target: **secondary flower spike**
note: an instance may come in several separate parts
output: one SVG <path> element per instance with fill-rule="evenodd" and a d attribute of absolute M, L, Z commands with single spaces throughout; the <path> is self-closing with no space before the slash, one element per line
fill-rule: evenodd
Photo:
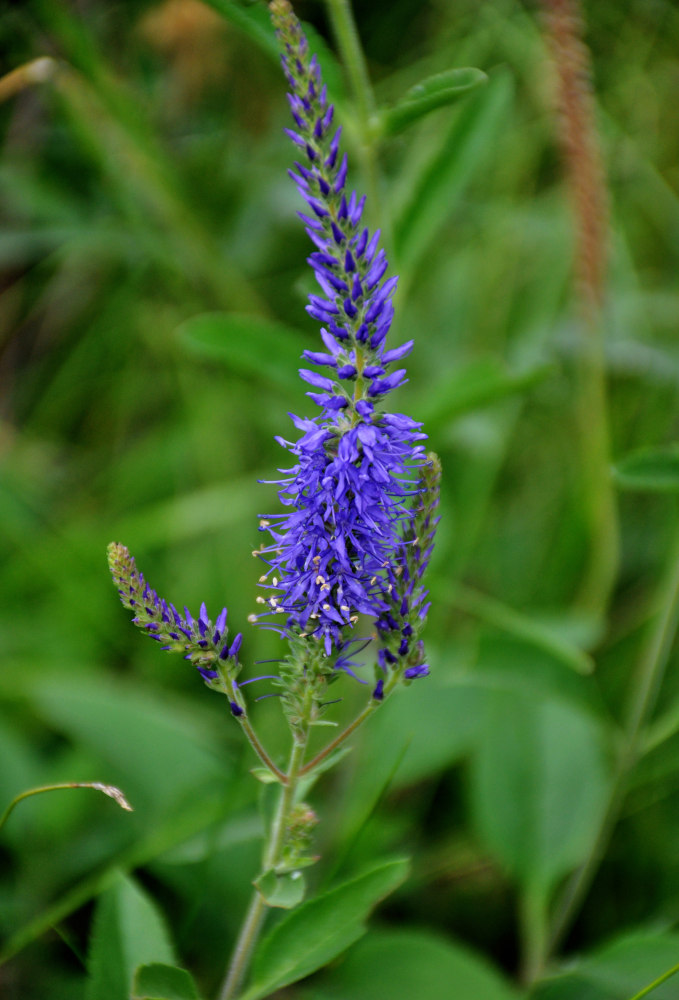
<path fill-rule="evenodd" d="M 363 613 L 375 619 L 390 611 L 390 586 L 398 566 L 405 565 L 422 484 L 418 467 L 425 462 L 421 425 L 408 417 L 380 409 L 388 394 L 407 380 L 405 368 L 391 368 L 410 352 L 412 341 L 388 351 L 384 345 L 392 320 L 397 277 L 387 275 L 388 263 L 377 232 L 371 234 L 362 221 L 365 198 L 346 190 L 348 158 L 340 152 L 341 128 L 333 127 L 334 108 L 328 102 L 318 63 L 287 0 L 273 0 L 270 7 L 282 54 L 294 127 L 286 131 L 300 152 L 291 175 L 308 209 L 299 213 L 315 248 L 308 259 L 323 294 L 310 296 L 307 312 L 321 323 L 322 351 L 304 351 L 305 361 L 324 370 L 300 369 L 301 378 L 311 387 L 307 395 L 321 410 L 312 418 L 291 417 L 301 436 L 294 442 L 278 439 L 298 460 L 279 482 L 279 497 L 287 512 L 266 517 L 261 526 L 273 539 L 257 553 L 272 567 L 266 581 L 274 594 L 267 600 L 270 610 L 286 612 L 288 625 L 323 639 L 326 653 L 342 648 L 344 631 Z"/>
<path fill-rule="evenodd" d="M 214 681 L 218 676 L 216 666 L 220 663 L 228 667 L 231 675 L 235 677 L 239 669 L 238 657 L 242 636 L 238 633 L 230 645 L 228 641 L 227 609 L 223 608 L 213 624 L 209 618 L 205 602 L 201 606 L 198 617 L 194 619 L 187 607 L 182 615 L 150 588 L 143 575 L 138 572 L 135 560 L 124 545 L 111 542 L 107 549 L 109 568 L 123 605 L 134 613 L 133 622 L 151 638 L 162 643 L 161 649 L 181 653 L 194 664 L 206 682 Z"/>

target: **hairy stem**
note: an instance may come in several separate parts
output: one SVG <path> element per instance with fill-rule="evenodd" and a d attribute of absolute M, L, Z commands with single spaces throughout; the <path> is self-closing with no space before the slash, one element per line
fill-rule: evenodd
<path fill-rule="evenodd" d="M 310 761 L 300 770 L 300 777 L 311 772 L 351 735 L 372 713 L 379 704 L 379 702 L 371 701 L 346 729 L 336 737 Z"/>
<path fill-rule="evenodd" d="M 263 855 L 263 871 L 267 871 L 275 867 L 279 860 L 284 845 L 288 818 L 294 799 L 298 780 L 300 776 L 308 738 L 308 726 L 304 725 L 302 735 L 294 738 L 287 774 L 283 775 L 284 781 L 275 815 L 271 827 Z M 237 993 L 246 972 L 255 946 L 262 928 L 266 914 L 267 904 L 259 891 L 255 890 L 231 958 L 218 1000 L 231 1000 Z"/>
<path fill-rule="evenodd" d="M 253 750 L 265 767 L 271 771 L 284 786 L 288 780 L 286 774 L 277 767 L 263 746 L 245 713 L 236 717 Z M 221 673 L 220 678 L 221 688 L 231 703 L 236 703 L 242 708 L 234 683 L 226 673 Z"/>
<path fill-rule="evenodd" d="M 287 784 L 288 776 L 276 766 L 268 754 L 259 740 L 255 731 L 246 716 L 240 716 L 238 720 L 248 740 L 254 751 L 265 766 L 275 774 L 278 779 L 283 785 Z"/>
<path fill-rule="evenodd" d="M 383 699 L 379 701 L 372 697 L 365 707 L 349 725 L 309 762 L 300 770 L 300 776 L 310 773 L 351 735 L 387 698 L 400 680 L 400 676 L 394 672 L 384 686 Z"/>

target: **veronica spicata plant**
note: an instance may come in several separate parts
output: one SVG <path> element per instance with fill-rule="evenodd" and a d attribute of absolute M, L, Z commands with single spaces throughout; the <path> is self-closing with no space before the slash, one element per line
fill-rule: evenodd
<path fill-rule="evenodd" d="M 293 463 L 277 482 L 281 510 L 261 519 L 260 530 L 268 537 L 254 554 L 263 562 L 261 613 L 250 617 L 253 624 L 276 629 L 289 646 L 276 674 L 242 680 L 241 652 L 248 648 L 241 632 L 230 638 L 225 607 L 212 619 L 204 603 L 196 616 L 167 602 L 151 589 L 123 544 L 109 545 L 109 565 L 123 604 L 134 613 L 133 622 L 165 650 L 179 653 L 192 662 L 210 688 L 227 696 L 231 711 L 264 766 L 254 773 L 263 781 L 281 783 L 279 802 L 266 839 L 261 872 L 220 996 L 224 1000 L 237 994 L 268 906 L 294 907 L 305 894 L 301 869 L 316 860 L 309 852 L 316 815 L 298 796 L 299 780 L 312 774 L 395 689 L 429 673 L 420 633 L 429 607 L 423 578 L 434 542 L 440 481 L 439 459 L 424 452 L 425 433 L 413 418 L 388 411 L 388 395 L 407 380 L 401 364 L 414 342 L 387 347 L 397 278 L 390 275 L 379 231 L 372 234 L 362 221 L 365 199 L 347 188 L 348 164 L 316 59 L 287 0 L 274 0 L 270 7 L 289 90 L 293 127 L 287 130 L 299 157 L 290 173 L 306 205 L 299 214 L 314 248 L 308 259 L 322 293 L 310 295 L 307 311 L 320 325 L 320 349 L 303 352 L 307 366 L 299 370 L 316 412 L 291 418 L 299 436 L 294 440 L 278 439 Z M 374 665 L 365 707 L 347 727 L 310 760 L 306 755 L 311 727 L 328 724 L 328 688 L 345 673 L 355 677 L 367 668 L 353 659 L 367 644 Z M 249 717 L 244 687 L 254 680 L 269 680 L 278 696 L 293 737 L 288 767 L 279 766 L 266 750 Z"/>

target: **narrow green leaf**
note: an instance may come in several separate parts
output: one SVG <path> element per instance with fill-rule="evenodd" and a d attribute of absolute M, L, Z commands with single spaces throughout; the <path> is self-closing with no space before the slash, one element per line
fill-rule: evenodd
<path fill-rule="evenodd" d="M 199 357 L 221 362 L 234 372 L 265 379 L 280 387 L 288 389 L 296 383 L 296 371 L 303 344 L 301 335 L 290 328 L 258 316 L 233 313 L 207 313 L 193 317 L 181 324 L 176 331 L 179 341 L 190 352 Z"/>
<path fill-rule="evenodd" d="M 626 490 L 662 493 L 679 493 L 679 444 L 663 447 L 642 449 L 634 452 L 624 458 L 615 466 L 613 471 L 615 480 L 619 488 Z"/>
<path fill-rule="evenodd" d="M 302 979 L 331 961 L 365 932 L 364 922 L 375 905 L 406 879 L 409 866 L 407 860 L 402 859 L 382 864 L 302 905 L 278 924 L 262 943 L 256 955 L 253 972 L 253 983 L 240 1000 L 259 1000 L 284 986 Z"/>
<path fill-rule="evenodd" d="M 154 963 L 140 966 L 136 971 L 131 1000 L 200 1000 L 196 985 L 190 974 L 184 969 L 160 963 Z"/>
<path fill-rule="evenodd" d="M 430 431 L 464 414 L 496 402 L 509 396 L 521 393 L 542 381 L 552 373 L 553 369 L 551 365 L 540 365 L 523 371 L 511 372 L 500 358 L 488 357 L 475 360 L 458 369 L 430 389 L 417 408 L 418 417 L 423 420 Z"/>
<path fill-rule="evenodd" d="M 468 67 L 448 70 L 425 79 L 410 89 L 398 103 L 391 107 L 382 109 L 378 114 L 376 127 L 379 134 L 394 135 L 432 111 L 453 103 L 477 87 L 487 82 L 487 76 L 479 69 Z"/>
<path fill-rule="evenodd" d="M 582 860 L 597 830 L 601 810 L 607 795 L 608 779 L 599 730 L 593 718 L 569 703 L 543 700 L 513 692 L 491 691 L 487 698 L 485 719 L 473 761 L 472 778 L 472 798 L 477 826 L 485 842 L 510 872 L 534 892 L 546 890 Z"/>
<path fill-rule="evenodd" d="M 354 1000 L 374 1000 L 378 997 L 387 997 L 391 1000 L 440 1000 L 444 995 L 459 1000 L 516 1000 L 518 994 L 502 977 L 499 972 L 464 946 L 419 930 L 398 930 L 386 932 L 373 932 L 353 947 L 345 958 L 322 985 L 323 995 Z"/>
<path fill-rule="evenodd" d="M 591 674 L 594 668 L 594 662 L 591 656 L 569 639 L 560 634 L 555 628 L 538 620 L 470 587 L 452 585 L 446 577 L 440 576 L 430 578 L 431 592 L 437 597 L 495 627 L 529 643 L 546 652 L 580 674 Z"/>
<path fill-rule="evenodd" d="M 271 908 L 293 909 L 301 903 L 305 895 L 306 885 L 303 875 L 298 871 L 279 873 L 272 869 L 265 871 L 253 884 Z"/>
<path fill-rule="evenodd" d="M 87 1000 L 129 1000 L 135 970 L 139 965 L 157 961 L 169 964 L 174 962 L 173 950 L 163 919 L 150 899 L 131 878 L 120 876 L 116 883 L 101 896 L 96 911 L 88 963 L 89 975 Z"/>
<path fill-rule="evenodd" d="M 398 258 L 404 273 L 414 267 L 439 229 L 450 216 L 464 187 L 478 171 L 483 161 L 495 155 L 498 135 L 507 124 L 509 108 L 513 97 L 513 80 L 508 74 L 498 73 L 489 82 L 488 86 L 479 91 L 463 106 L 441 144 L 417 178 L 395 224 L 395 239 Z"/>

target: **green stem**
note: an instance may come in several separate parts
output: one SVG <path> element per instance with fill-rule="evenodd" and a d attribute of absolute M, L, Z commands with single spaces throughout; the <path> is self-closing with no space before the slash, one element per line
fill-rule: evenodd
<path fill-rule="evenodd" d="M 521 938 L 523 950 L 521 974 L 522 981 L 527 985 L 532 984 L 540 975 L 546 947 L 548 928 L 548 918 L 545 893 L 538 887 L 528 885 L 522 893 L 519 901 L 520 913 Z"/>
<path fill-rule="evenodd" d="M 679 964 L 677 964 L 671 968 L 647 986 L 633 996 L 630 1000 L 639 1000 L 646 996 L 667 980 L 679 972 Z"/>
<path fill-rule="evenodd" d="M 285 773 L 278 768 L 264 748 L 246 714 L 236 717 L 253 750 L 265 767 L 271 771 L 284 786 L 288 779 Z M 241 700 L 238 696 L 232 680 L 226 673 L 220 673 L 220 679 L 222 690 L 230 702 L 234 702 L 245 710 L 245 706 L 241 704 Z"/>
<path fill-rule="evenodd" d="M 372 713 L 380 703 L 374 700 L 372 700 L 346 729 L 334 739 L 310 761 L 301 769 L 300 776 L 303 776 L 313 771 L 323 760 L 346 740 Z"/>
<path fill-rule="evenodd" d="M 300 777 L 311 772 L 349 737 L 388 697 L 401 679 L 401 674 L 393 672 L 384 687 L 383 696 L 381 701 L 371 698 L 359 715 L 349 725 L 298 772 Z"/>
<path fill-rule="evenodd" d="M 304 724 L 301 734 L 294 738 L 287 774 L 283 775 L 284 781 L 277 808 L 263 856 L 263 872 L 276 867 L 284 844 L 288 818 L 294 799 L 298 780 L 302 773 L 301 769 L 308 739 L 308 726 Z M 238 938 L 219 996 L 219 1000 L 232 1000 L 239 989 L 261 930 L 266 914 L 267 904 L 259 891 L 255 890 Z"/>
<path fill-rule="evenodd" d="M 579 391 L 577 403 L 582 463 L 584 501 L 590 529 L 590 544 L 587 564 L 577 599 L 578 606 L 600 618 L 605 615 L 618 572 L 619 560 L 619 532 L 618 515 L 614 484 L 610 471 L 610 436 L 605 365 L 602 340 L 601 321 L 591 316 L 584 324 L 578 373 Z"/>
<path fill-rule="evenodd" d="M 639 663 L 636 679 L 631 688 L 631 695 L 619 753 L 607 804 L 601 819 L 597 835 L 583 864 L 573 875 L 565 889 L 552 922 L 546 957 L 556 948 L 569 928 L 594 878 L 618 817 L 626 791 L 627 776 L 640 756 L 642 727 L 653 709 L 669 656 L 679 621 L 679 532 L 673 548 L 666 579 L 661 590 L 660 608 L 656 622 L 650 633 Z"/>
<path fill-rule="evenodd" d="M 268 754 L 259 740 L 255 731 L 245 715 L 237 718 L 248 740 L 254 751 L 265 766 L 275 774 L 279 781 L 284 785 L 288 782 L 288 778 L 285 773 L 277 767 Z"/>
<path fill-rule="evenodd" d="M 104 784 L 97 782 L 64 782 L 34 788 L 21 793 L 13 799 L 0 817 L 0 830 L 18 803 L 27 798 L 45 792 L 78 788 L 87 788 L 99 791 L 116 801 L 120 807 L 128 811 L 133 810 L 121 790 L 114 786 Z"/>

